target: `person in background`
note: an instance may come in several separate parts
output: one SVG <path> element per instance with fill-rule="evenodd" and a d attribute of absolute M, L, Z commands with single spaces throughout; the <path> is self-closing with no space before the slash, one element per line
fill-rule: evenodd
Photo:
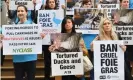
<path fill-rule="evenodd" d="M 44 72 L 45 80 L 50 80 L 51 66 L 51 55 L 49 49 L 48 49 L 50 45 L 42 45 L 42 50 L 44 54 L 44 66 L 45 64 Z M 46 4 L 47 5 L 43 4 L 42 5 L 40 9 L 41 10 L 58 10 L 59 9 L 58 0 L 46 0 Z M 35 18 L 35 23 L 37 23 L 38 12 L 36 10 L 36 12 L 35 15 L 36 13 Z M 44 3 L 44 1 L 42 2 Z M 64 8 L 65 8 L 65 7 L 64 6 Z"/>
<path fill-rule="evenodd" d="M 58 10 L 60 6 L 59 5 L 59 0 L 46 0 L 46 3 L 44 5 L 43 3 L 40 9 L 43 10 Z M 62 9 L 65 9 L 65 5 L 61 5 Z"/>
<path fill-rule="evenodd" d="M 75 33 L 76 33 L 75 28 L 74 22 L 72 18 L 70 17 L 65 17 L 62 22 L 62 26 L 61 30 L 62 28 L 61 33 L 72 33 L 70 34 Z M 76 77 L 75 75 L 70 75 L 72 76 L 62 76 L 62 80 L 82 80 L 80 79 L 85 80 L 83 77 L 79 76 Z M 84 41 L 81 37 L 80 41 L 80 45 L 82 48 L 84 55 L 88 55 L 88 52 L 84 43 Z M 54 47 L 56 46 L 51 45 L 49 48 L 49 49 L 52 53 Z"/>
<path fill-rule="evenodd" d="M 113 29 L 113 25 L 111 21 L 107 18 L 103 18 L 100 23 L 99 28 L 99 35 L 92 41 L 103 40 L 121 40 L 121 39 L 120 35 L 116 33 Z M 126 61 L 124 61 L 125 75 L 125 79 L 123 80 L 132 80 L 132 78 L 128 67 L 128 63 L 127 58 L 126 55 L 124 60 Z M 120 45 L 121 48 L 125 54 L 123 55 L 127 54 L 127 49 L 126 51 L 127 47 L 124 45 Z M 91 51 L 93 51 L 93 41 L 91 44 Z"/>
<path fill-rule="evenodd" d="M 83 0 L 82 3 L 81 8 L 93 8 L 92 1 L 90 0 Z"/>
<path fill-rule="evenodd" d="M 129 7 L 129 0 L 120 0 L 120 5 L 121 9 L 128 9 Z"/>

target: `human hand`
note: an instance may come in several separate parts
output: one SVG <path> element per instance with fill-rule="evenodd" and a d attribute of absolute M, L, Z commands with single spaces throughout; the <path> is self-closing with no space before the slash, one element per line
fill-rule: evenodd
<path fill-rule="evenodd" d="M 40 33 L 40 35 L 42 38 L 43 39 L 46 35 L 44 33 Z"/>
<path fill-rule="evenodd" d="M 36 4 L 36 0 L 33 0 L 34 7 Z"/>
<path fill-rule="evenodd" d="M 4 35 L 0 34 L 0 40 L 3 40 L 4 39 Z"/>
<path fill-rule="evenodd" d="M 124 45 L 120 45 L 121 49 L 125 52 L 126 50 L 126 46 Z"/>
<path fill-rule="evenodd" d="M 61 5 L 62 9 L 65 9 L 66 8 L 65 5 Z"/>
<path fill-rule="evenodd" d="M 9 10 L 9 0 L 4 1 L 6 2 L 7 10 Z"/>
<path fill-rule="evenodd" d="M 55 50 L 55 45 L 51 45 L 49 48 L 50 53 L 51 52 Z"/>

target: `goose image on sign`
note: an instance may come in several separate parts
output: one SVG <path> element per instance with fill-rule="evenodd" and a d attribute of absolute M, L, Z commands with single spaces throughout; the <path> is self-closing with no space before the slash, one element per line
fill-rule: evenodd
<path fill-rule="evenodd" d="M 58 26 L 61 22 L 61 20 L 57 18 L 56 19 L 56 15 L 54 11 L 53 13 L 54 17 L 53 18 L 53 22 Z"/>

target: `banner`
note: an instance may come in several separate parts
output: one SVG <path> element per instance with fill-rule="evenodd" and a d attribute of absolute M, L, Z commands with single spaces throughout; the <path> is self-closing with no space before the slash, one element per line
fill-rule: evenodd
<path fill-rule="evenodd" d="M 32 0 L 9 0 L 9 10 L 16 10 L 18 5 L 25 5 L 26 6 L 28 10 L 34 10 L 34 5 Z"/>
<path fill-rule="evenodd" d="M 39 10 L 38 13 L 38 24 L 41 24 L 42 30 L 44 34 L 46 34 L 45 38 L 43 38 L 43 45 L 50 45 L 51 44 L 50 37 L 49 33 L 60 33 L 61 31 L 61 24 L 64 17 L 64 11 L 62 10 Z"/>
<path fill-rule="evenodd" d="M 74 14 L 75 28 L 77 32 L 79 32 L 83 34 L 98 34 L 99 32 L 99 24 L 102 18 L 107 17 L 106 13 L 107 11 L 106 10 L 92 9 L 76 9 L 74 10 Z"/>
<path fill-rule="evenodd" d="M 42 38 L 40 36 L 41 31 L 42 33 L 41 28 L 39 25 L 35 24 L 31 25 L 33 24 L 20 24 L 18 25 L 3 25 L 2 28 L 2 34 L 4 35 L 3 46 L 3 54 L 6 55 L 13 55 L 28 54 L 41 54 L 42 52 Z"/>
<path fill-rule="evenodd" d="M 123 41 L 94 41 L 94 45 L 93 43 L 94 47 L 94 77 L 95 75 L 94 79 L 97 80 L 124 80 L 124 53 L 122 49 L 121 50 L 120 45 L 123 45 Z"/>
<path fill-rule="evenodd" d="M 52 74 L 53 76 L 66 75 L 82 75 L 83 73 L 83 54 L 81 48 L 79 47 L 79 43 L 81 38 L 81 34 L 73 33 L 65 34 L 67 33 L 57 33 L 55 34 L 51 34 L 51 38 L 52 44 L 50 48 L 51 51 L 52 49 L 51 53 L 52 51 L 51 55 L 52 61 L 51 60 L 52 66 Z"/>

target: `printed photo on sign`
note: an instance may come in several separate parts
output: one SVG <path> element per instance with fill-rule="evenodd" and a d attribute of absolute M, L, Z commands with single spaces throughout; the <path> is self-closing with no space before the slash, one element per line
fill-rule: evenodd
<path fill-rule="evenodd" d="M 2 28 L 2 33 L 4 37 L 3 42 L 3 54 L 6 55 L 14 55 L 29 54 L 41 54 L 42 52 L 42 39 L 40 35 L 40 34 L 42 31 L 41 32 L 41 27 L 39 25 L 35 24 L 31 25 L 33 24 L 21 24 L 17 25 L 3 25 Z"/>
<path fill-rule="evenodd" d="M 97 8 L 108 9 L 119 9 L 119 0 L 96 0 L 96 6 Z"/>
<path fill-rule="evenodd" d="M 74 11 L 74 15 L 75 27 L 77 32 L 82 32 L 84 34 L 98 34 L 100 20 L 105 17 L 107 17 L 106 12 L 107 14 L 106 10 L 91 9 L 75 9 Z"/>
<path fill-rule="evenodd" d="M 54 34 L 51 34 L 51 41 L 52 45 L 49 48 L 49 49 L 51 52 L 51 56 L 52 70 L 52 74 L 53 76 L 66 75 L 78 75 L 83 74 L 83 53 L 79 46 L 79 42 L 81 38 L 81 34 L 77 33 L 79 34 L 75 33 L 58 33 Z"/>
<path fill-rule="evenodd" d="M 75 3 L 74 8 L 84 8 L 88 9 L 89 8 L 94 8 L 94 0 L 75 0 Z"/>
<path fill-rule="evenodd" d="M 125 26 L 129 25 L 133 25 L 133 9 L 123 9 L 121 10 L 114 10 L 112 13 L 112 20 L 114 25 Z"/>
<path fill-rule="evenodd" d="M 30 10 L 34 10 L 34 2 L 33 1 L 35 0 L 9 0 L 9 10 L 16 10 L 18 5 L 23 5 L 27 7 L 29 11 Z"/>
<path fill-rule="evenodd" d="M 57 33 L 55 34 L 51 34 L 51 39 L 52 43 L 51 41 L 53 48 L 52 46 L 52 51 L 55 52 L 80 52 L 81 51 L 79 46 L 79 42 L 81 38 L 81 34 L 79 33 L 69 33 L 71 34 L 63 33 Z"/>
<path fill-rule="evenodd" d="M 42 7 L 46 9 L 46 10 L 51 9 L 57 10 L 60 9 L 65 9 L 66 5 L 65 4 L 65 0 L 43 0 Z M 52 2 L 53 2 L 53 3 L 52 4 Z"/>
<path fill-rule="evenodd" d="M 95 80 L 125 80 L 124 77 L 124 52 L 120 47 L 120 45 L 123 45 L 123 41 L 119 41 L 115 40 L 117 41 L 94 41 L 94 65 L 95 65 L 94 68 L 94 76 Z"/>
<path fill-rule="evenodd" d="M 49 33 L 60 33 L 61 31 L 61 24 L 64 17 L 64 11 L 62 10 L 39 10 L 38 13 L 38 24 L 40 24 L 42 28 L 43 33 L 48 34 L 44 37 L 46 38 L 43 38 L 43 45 L 50 45 L 51 44 L 50 37 Z"/>
<path fill-rule="evenodd" d="M 121 35 L 122 40 L 124 41 L 125 45 L 133 45 L 133 26 L 115 26 L 116 32 Z"/>

